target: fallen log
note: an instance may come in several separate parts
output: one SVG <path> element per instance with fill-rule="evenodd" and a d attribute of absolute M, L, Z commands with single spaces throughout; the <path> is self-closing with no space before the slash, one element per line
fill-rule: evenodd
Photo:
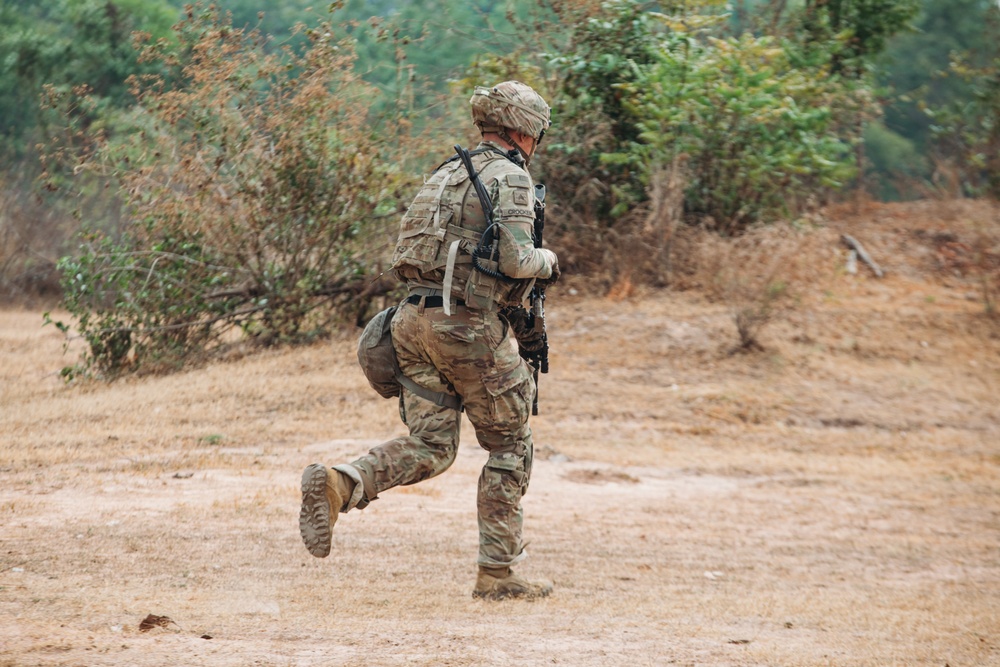
<path fill-rule="evenodd" d="M 842 234 L 841 239 L 847 246 L 856 252 L 858 257 L 867 265 L 871 268 L 876 277 L 881 278 L 884 276 L 884 272 L 876 262 L 872 258 L 860 243 L 850 235 Z"/>

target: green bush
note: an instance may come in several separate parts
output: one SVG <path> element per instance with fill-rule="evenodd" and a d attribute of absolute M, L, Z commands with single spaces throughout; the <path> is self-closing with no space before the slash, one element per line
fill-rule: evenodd
<path fill-rule="evenodd" d="M 641 131 L 640 141 L 613 158 L 636 163 L 644 177 L 679 154 L 689 155 L 689 186 L 686 193 L 687 214 L 709 219 L 723 233 L 737 233 L 754 222 L 795 214 L 808 198 L 839 187 L 854 174 L 854 160 L 845 122 L 866 106 L 865 89 L 792 65 L 787 50 L 773 40 L 746 35 L 739 39 L 711 39 L 681 48 L 664 49 L 657 63 L 640 69 L 638 80 L 620 85 Z"/>
<path fill-rule="evenodd" d="M 1000 54 L 994 45 L 995 54 L 992 59 L 978 66 L 971 63 L 968 54 L 954 54 L 950 70 L 952 76 L 964 82 L 971 93 L 970 98 L 927 109 L 934 122 L 931 128 L 937 150 L 942 154 L 956 159 L 964 194 L 977 196 L 984 195 L 1000 200 Z M 993 14 L 994 24 L 1000 24 L 1000 12 Z"/>
<path fill-rule="evenodd" d="M 564 204 L 609 224 L 643 200 L 645 193 L 630 163 L 607 160 L 606 156 L 637 140 L 640 132 L 636 116 L 623 106 L 622 84 L 636 80 L 642 67 L 654 62 L 666 33 L 659 14 L 649 11 L 646 3 L 635 0 L 612 0 L 601 4 L 597 12 L 587 6 L 561 9 L 551 30 L 570 30 L 562 39 L 545 40 L 560 46 L 548 56 L 546 68 L 557 73 L 552 99 L 554 126 L 546 145 L 542 167 L 546 178 Z"/>
<path fill-rule="evenodd" d="M 866 156 L 871 166 L 866 177 L 872 180 L 880 199 L 891 200 L 910 198 L 920 191 L 922 184 L 928 181 L 930 176 L 929 162 L 912 141 L 889 129 L 880 122 L 873 122 L 866 126 L 863 135 Z"/>
<path fill-rule="evenodd" d="M 846 184 L 856 175 L 857 149 L 863 124 L 875 116 L 876 105 L 866 79 L 833 73 L 849 33 L 804 44 L 776 37 L 726 36 L 732 24 L 720 0 L 660 4 L 657 12 L 638 0 L 610 0 L 595 7 L 562 8 L 555 26 L 574 26 L 549 41 L 558 47 L 539 70 L 547 72 L 554 106 L 554 125 L 540 165 L 555 197 L 576 214 L 598 219 L 597 232 L 606 235 L 625 215 L 646 205 L 657 176 L 683 163 L 686 183 L 682 213 L 689 222 L 705 223 L 726 234 L 736 234 L 755 222 L 800 214 Z"/>

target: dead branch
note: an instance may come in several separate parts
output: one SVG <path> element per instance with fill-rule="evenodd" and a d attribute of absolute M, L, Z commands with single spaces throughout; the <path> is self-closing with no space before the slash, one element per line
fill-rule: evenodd
<path fill-rule="evenodd" d="M 859 242 L 848 234 L 842 234 L 841 239 L 847 246 L 857 252 L 858 257 L 867 265 L 871 268 L 876 277 L 881 278 L 884 276 L 884 272 Z"/>

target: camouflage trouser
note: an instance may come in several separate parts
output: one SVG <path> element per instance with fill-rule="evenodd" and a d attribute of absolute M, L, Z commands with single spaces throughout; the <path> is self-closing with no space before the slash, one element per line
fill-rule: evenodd
<path fill-rule="evenodd" d="M 511 332 L 495 312 L 471 311 L 461 306 L 448 317 L 442 309 L 403 304 L 392 321 L 392 336 L 402 372 L 419 384 L 434 391 L 458 392 L 481 445 L 490 455 L 479 479 L 477 504 L 480 541 L 478 564 L 488 566 L 512 565 L 523 559 L 521 498 L 527 489 L 531 469 L 532 443 L 528 419 L 535 389 L 530 369 L 520 357 Z M 454 462 L 459 441 L 460 413 L 417 396 L 404 389 L 400 402 L 401 416 L 411 434 L 385 442 L 350 465 L 359 472 L 368 497 L 398 485 L 414 484 L 442 473 Z"/>

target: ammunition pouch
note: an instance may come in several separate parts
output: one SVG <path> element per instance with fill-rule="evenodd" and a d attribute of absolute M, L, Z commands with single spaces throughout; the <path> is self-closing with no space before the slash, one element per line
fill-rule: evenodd
<path fill-rule="evenodd" d="M 412 393 L 443 407 L 458 410 L 463 410 L 461 397 L 442 392 L 435 392 L 416 383 L 401 372 L 391 336 L 391 322 L 398 306 L 394 306 L 380 312 L 371 319 L 360 336 L 357 352 L 359 363 L 369 383 L 376 392 L 384 398 L 399 397 L 403 386 Z"/>
<path fill-rule="evenodd" d="M 522 498 L 527 492 L 530 480 L 533 461 L 533 448 L 529 440 L 525 445 L 519 444 L 514 451 L 492 451 L 485 466 L 496 471 L 500 474 L 505 474 L 510 476 L 520 489 Z"/>

